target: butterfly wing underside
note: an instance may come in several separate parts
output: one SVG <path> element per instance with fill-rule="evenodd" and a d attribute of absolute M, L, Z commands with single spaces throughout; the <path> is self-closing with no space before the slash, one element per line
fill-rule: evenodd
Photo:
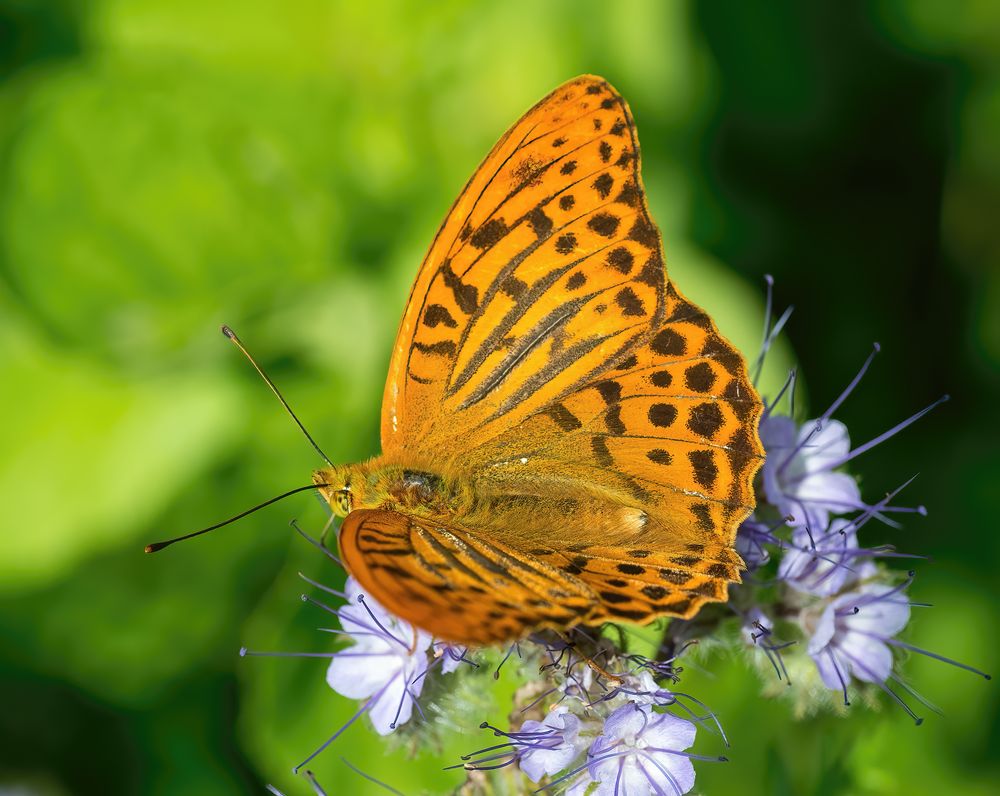
<path fill-rule="evenodd" d="M 485 534 L 415 516 L 387 510 L 363 509 L 350 512 L 340 531 L 340 545 L 344 563 L 353 576 L 392 613 L 432 633 L 436 638 L 465 644 L 484 645 L 523 637 L 529 630 L 542 626 L 570 627 L 592 612 L 596 600 L 591 591 L 559 569 L 520 553 Z"/>
<path fill-rule="evenodd" d="M 462 644 L 485 645 L 517 639 L 540 627 L 567 628 L 580 623 L 595 624 L 607 621 L 648 621 L 659 614 L 692 615 L 705 601 L 725 599 L 726 582 L 733 579 L 739 559 L 731 556 L 728 565 L 701 563 L 723 553 L 700 545 L 696 555 L 680 559 L 668 553 L 596 544 L 526 550 L 499 540 L 490 532 L 389 510 L 361 509 L 349 513 L 340 531 L 340 547 L 345 566 L 368 592 L 394 614 L 442 639 Z M 697 559 L 701 571 L 690 569 Z"/>
<path fill-rule="evenodd" d="M 585 76 L 563 85 L 533 107 L 499 141 L 456 200 L 419 271 L 396 339 L 384 396 L 381 432 L 384 458 L 399 463 L 443 464 L 475 478 L 485 491 L 532 489 L 545 480 L 586 485 L 602 494 L 609 505 L 636 508 L 648 518 L 633 536 L 607 545 L 584 516 L 573 528 L 574 540 L 548 538 L 542 527 L 533 543 L 467 522 L 452 535 L 465 541 L 450 553 L 465 568 L 478 540 L 504 552 L 498 567 L 528 567 L 541 577 L 574 583 L 596 606 L 575 606 L 562 623 L 626 618 L 641 622 L 663 614 L 690 616 L 706 600 L 726 600 L 726 582 L 738 580 L 741 563 L 733 548 L 737 526 L 754 507 L 753 478 L 763 458 L 756 427 L 762 408 L 740 355 L 719 333 L 711 319 L 667 281 L 659 234 L 649 215 L 642 185 L 634 121 L 623 99 L 603 79 Z M 375 595 L 382 599 L 391 588 L 402 606 L 408 593 L 440 608 L 447 590 L 412 578 L 393 583 L 380 574 Z M 560 623 L 520 609 L 516 626 Z M 355 535 L 357 566 L 378 553 Z M 424 545 L 437 531 L 424 529 Z M 425 622 L 440 621 L 427 609 Z"/>

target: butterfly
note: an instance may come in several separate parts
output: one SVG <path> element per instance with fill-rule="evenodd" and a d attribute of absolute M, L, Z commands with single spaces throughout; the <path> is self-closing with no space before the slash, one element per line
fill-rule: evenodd
<path fill-rule="evenodd" d="M 743 562 L 734 549 L 736 529 L 755 507 L 753 480 L 764 456 L 757 429 L 762 407 L 742 358 L 705 312 L 684 298 L 666 274 L 659 233 L 649 214 L 641 180 L 635 124 L 625 100 L 599 76 L 582 76 L 564 84 L 536 104 L 501 138 L 462 190 L 434 239 L 413 285 L 392 354 L 382 405 L 381 455 L 362 463 L 316 470 L 312 479 L 340 518 L 339 545 L 345 567 L 386 609 L 440 639 L 471 646 L 518 640 L 538 629 L 624 621 L 646 623 L 660 616 L 691 617 L 707 601 L 726 601 L 728 582 L 738 582 Z"/>

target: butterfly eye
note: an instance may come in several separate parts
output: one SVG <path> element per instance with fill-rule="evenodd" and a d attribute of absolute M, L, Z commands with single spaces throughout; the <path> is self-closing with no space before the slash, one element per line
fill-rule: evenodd
<path fill-rule="evenodd" d="M 337 490 L 334 505 L 334 512 L 341 517 L 345 517 L 352 511 L 352 500 L 350 491 L 346 489 Z"/>

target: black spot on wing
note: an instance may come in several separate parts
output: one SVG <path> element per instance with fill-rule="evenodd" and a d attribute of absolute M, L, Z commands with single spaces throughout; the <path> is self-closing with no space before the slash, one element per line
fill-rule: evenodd
<path fill-rule="evenodd" d="M 645 214 L 640 213 L 637 217 L 628 235 L 629 239 L 633 240 L 650 249 L 658 250 L 660 243 L 658 234 L 655 227 Z"/>
<path fill-rule="evenodd" d="M 613 380 L 605 380 L 593 385 L 597 390 L 607 405 L 611 405 L 620 401 L 622 393 L 622 387 L 620 383 Z"/>
<path fill-rule="evenodd" d="M 426 308 L 423 319 L 423 324 L 431 328 L 434 328 L 439 325 L 443 325 L 449 328 L 457 328 L 457 323 L 447 308 L 438 304 L 431 304 Z"/>
<path fill-rule="evenodd" d="M 672 455 L 667 451 L 663 449 L 652 449 L 647 454 L 647 458 L 652 462 L 664 465 L 669 465 L 672 463 L 673 459 Z"/>
<path fill-rule="evenodd" d="M 718 474 L 718 468 L 715 462 L 713 450 L 696 450 L 688 452 L 688 458 L 693 470 L 694 477 L 698 484 L 707 489 L 711 490 L 716 481 Z"/>
<path fill-rule="evenodd" d="M 671 404 L 663 403 L 655 403 L 650 406 L 647 414 L 650 422 L 655 426 L 661 428 L 666 428 L 673 424 L 677 416 L 677 408 Z"/>
<path fill-rule="evenodd" d="M 675 331 L 669 328 L 664 328 L 655 336 L 651 343 L 651 347 L 654 352 L 662 356 L 666 356 L 675 357 L 684 355 L 687 349 L 685 338 Z"/>
<path fill-rule="evenodd" d="M 529 224 L 539 239 L 543 239 L 547 238 L 551 235 L 554 225 L 553 221 L 544 213 L 540 207 L 536 207 L 528 214 L 527 219 Z"/>
<path fill-rule="evenodd" d="M 628 179 L 624 184 L 616 200 L 618 202 L 634 208 L 639 208 L 641 201 L 642 193 L 633 179 Z"/>
<path fill-rule="evenodd" d="M 511 275 L 503 281 L 500 287 L 501 291 L 509 297 L 516 300 L 522 296 L 527 289 L 527 283 Z"/>
<path fill-rule="evenodd" d="M 591 230 L 605 238 L 609 238 L 615 235 L 620 223 L 620 219 L 612 214 L 603 212 L 596 214 L 589 219 L 587 225 Z"/>
<path fill-rule="evenodd" d="M 561 403 L 556 403 L 546 409 L 544 413 L 553 419 L 562 431 L 567 432 L 576 430 L 582 427 L 581 421 Z"/>
<path fill-rule="evenodd" d="M 697 434 L 709 438 L 714 436 L 725 421 L 722 411 L 716 403 L 703 403 L 693 407 L 690 411 L 687 423 L 688 429 Z"/>
<path fill-rule="evenodd" d="M 670 372 L 666 370 L 660 370 L 652 373 L 649 378 L 651 383 L 656 387 L 665 388 L 669 387 L 672 382 L 672 376 Z"/>
<path fill-rule="evenodd" d="M 634 258 L 630 251 L 624 247 L 617 247 L 608 254 L 605 261 L 608 266 L 625 275 L 629 274 L 634 264 Z"/>
<path fill-rule="evenodd" d="M 591 438 L 591 447 L 594 458 L 598 465 L 605 468 L 609 468 L 614 465 L 614 460 L 608 448 L 606 440 L 603 437 L 595 436 Z"/>
<path fill-rule="evenodd" d="M 711 515 L 709 504 L 699 503 L 691 506 L 690 509 L 696 520 L 697 527 L 706 531 L 714 531 L 715 527 Z"/>
<path fill-rule="evenodd" d="M 641 591 L 646 597 L 654 601 L 659 601 L 667 594 L 667 590 L 664 587 L 656 585 L 648 585 L 643 587 Z"/>
<path fill-rule="evenodd" d="M 631 287 L 624 287 L 615 295 L 615 301 L 622 310 L 624 316 L 643 316 L 647 313 L 642 301 Z"/>
<path fill-rule="evenodd" d="M 610 193 L 614 184 L 614 180 L 611 175 L 605 172 L 596 178 L 592 184 L 592 186 L 597 192 L 601 199 L 606 199 Z"/>
<path fill-rule="evenodd" d="M 453 356 L 456 351 L 455 343 L 451 341 L 441 341 L 431 344 L 427 344 L 416 341 L 412 342 L 412 348 L 422 353 L 434 355 L 447 356 Z"/>
<path fill-rule="evenodd" d="M 452 269 L 450 261 L 446 260 L 441 266 L 439 271 L 445 284 L 452 292 L 458 307 L 465 313 L 471 315 L 478 308 L 478 290 L 474 285 L 465 285 Z"/>
<path fill-rule="evenodd" d="M 471 235 L 470 242 L 473 246 L 481 250 L 489 249 L 502 239 L 509 231 L 509 230 L 502 218 L 491 218 Z"/>
<path fill-rule="evenodd" d="M 570 254 L 576 249 L 577 243 L 576 236 L 570 232 L 559 236 L 556 241 L 555 247 L 557 252 L 561 254 Z"/>
<path fill-rule="evenodd" d="M 685 385 L 694 392 L 705 393 L 709 392 L 714 385 L 717 378 L 715 373 L 711 366 L 706 362 L 700 362 L 685 369 Z"/>
<path fill-rule="evenodd" d="M 655 288 L 660 288 L 665 281 L 665 272 L 662 260 L 658 252 L 647 259 L 638 276 L 636 281 Z"/>
<path fill-rule="evenodd" d="M 621 436 L 626 433 L 626 428 L 620 417 L 621 406 L 617 404 L 608 408 L 604 417 L 606 426 L 608 430 L 612 435 Z"/>

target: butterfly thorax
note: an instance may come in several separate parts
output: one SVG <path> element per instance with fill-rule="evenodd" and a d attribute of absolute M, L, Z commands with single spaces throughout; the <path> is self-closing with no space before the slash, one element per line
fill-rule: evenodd
<path fill-rule="evenodd" d="M 336 515 L 343 516 L 356 509 L 384 509 L 425 516 L 444 517 L 467 512 L 473 499 L 472 485 L 460 478 L 449 477 L 427 470 L 386 463 L 379 458 L 374 458 L 362 463 L 324 468 L 315 472 L 313 477 L 314 483 L 327 485 L 320 490 Z"/>

